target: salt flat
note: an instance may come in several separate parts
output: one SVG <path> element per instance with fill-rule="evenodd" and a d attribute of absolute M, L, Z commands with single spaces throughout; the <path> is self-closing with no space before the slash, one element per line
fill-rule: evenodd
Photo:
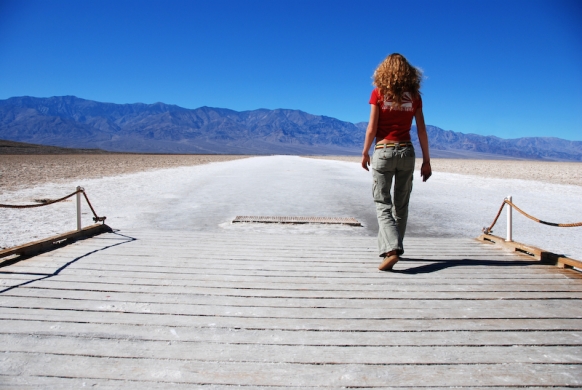
<path fill-rule="evenodd" d="M 0 196 L 1 203 L 29 202 L 41 198 L 55 198 L 71 192 L 78 184 L 85 188 L 98 213 L 108 217 L 107 223 L 116 228 L 147 228 L 167 230 L 214 231 L 236 230 L 273 231 L 302 234 L 338 234 L 362 236 L 373 236 L 378 232 L 371 194 L 371 175 L 352 162 L 312 159 L 289 156 L 272 156 L 251 158 L 204 165 L 180 167 L 98 178 L 42 184 L 31 188 L 3 192 Z M 412 197 L 408 233 L 410 237 L 477 237 L 483 228 L 491 223 L 504 197 L 511 194 L 518 206 L 543 220 L 560 223 L 579 222 L 582 218 L 582 186 L 550 183 L 534 180 L 505 179 L 436 171 L 428 182 L 422 183 L 417 173 Z M 74 203 L 67 202 L 35 210 L 1 210 L 0 246 L 7 247 L 74 229 Z M 582 228 L 554 228 L 537 224 L 516 213 L 513 239 L 582 260 Z M 305 226 L 292 227 L 267 225 L 236 226 L 229 223 L 237 215 L 321 216 L 354 217 L 364 223 L 364 228 Z M 494 231 L 498 236 L 506 234 L 503 217 Z M 91 224 L 90 216 L 85 208 L 84 223 Z"/>

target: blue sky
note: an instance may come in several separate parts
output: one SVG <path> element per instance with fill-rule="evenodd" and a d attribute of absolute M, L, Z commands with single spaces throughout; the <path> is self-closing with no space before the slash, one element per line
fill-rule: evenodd
<path fill-rule="evenodd" d="M 534 136 L 551 136 L 582 141 L 582 0 L 444 0 L 388 1 L 296 0 L 232 1 L 74 0 L 0 0 L 0 99 L 24 95 L 40 97 L 72 95 L 87 99 L 113 103 L 162 102 L 192 108 L 203 106 L 231 108 L 238 111 L 262 108 L 290 108 L 353 122 L 367 121 L 372 72 L 385 56 L 393 52 L 403 53 L 412 64 L 423 68 L 426 78 L 422 87 L 426 122 L 448 130 L 511 138 Z"/>

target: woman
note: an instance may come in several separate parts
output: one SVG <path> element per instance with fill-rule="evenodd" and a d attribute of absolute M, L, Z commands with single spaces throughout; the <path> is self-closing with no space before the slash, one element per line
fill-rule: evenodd
<path fill-rule="evenodd" d="M 420 172 L 424 182 L 432 175 L 430 163 L 428 140 L 422 108 L 422 102 L 420 94 L 421 71 L 413 66 L 400 54 L 395 53 L 388 56 L 376 69 L 373 76 L 375 88 L 370 99 L 371 111 L 362 154 L 362 167 L 367 170 L 370 163 L 369 151 L 375 138 L 376 144 L 371 163 L 373 175 L 373 193 L 379 226 L 378 242 L 380 257 L 385 258 L 379 266 L 380 270 L 391 270 L 399 260 L 404 251 L 402 242 L 405 234 L 408 214 L 408 207 L 412 184 L 415 161 L 415 152 L 411 142 L 410 133 L 413 117 L 415 120 L 423 157 L 423 161 Z M 394 180 L 394 197 L 393 202 L 390 192 Z"/>

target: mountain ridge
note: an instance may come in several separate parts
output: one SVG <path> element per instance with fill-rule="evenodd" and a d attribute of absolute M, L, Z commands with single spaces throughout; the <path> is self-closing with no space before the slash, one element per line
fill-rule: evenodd
<path fill-rule="evenodd" d="M 360 154 L 367 123 L 361 122 L 355 124 L 330 117 L 310 114 L 300 110 L 284 109 L 261 109 L 242 111 L 204 106 L 193 110 L 160 102 L 151 104 L 139 103 L 125 104 L 105 103 L 69 96 L 42 98 L 24 96 L 0 100 L 0 139 L 64 147 L 100 149 L 122 152 L 245 154 Z M 428 125 L 428 130 L 432 157 L 497 158 L 536 159 L 562 161 L 582 161 L 582 141 L 570 141 L 552 137 L 533 137 L 509 139 L 456 132 Z M 411 131 L 413 142 L 418 145 L 416 131 Z"/>

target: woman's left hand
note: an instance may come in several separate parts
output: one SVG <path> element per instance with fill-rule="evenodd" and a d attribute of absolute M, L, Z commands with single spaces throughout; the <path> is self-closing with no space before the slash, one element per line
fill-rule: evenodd
<path fill-rule="evenodd" d="M 429 179 L 432 174 L 432 170 L 431 167 L 430 162 L 423 162 L 421 168 L 420 173 L 423 179 L 423 182 L 425 182 Z"/>

